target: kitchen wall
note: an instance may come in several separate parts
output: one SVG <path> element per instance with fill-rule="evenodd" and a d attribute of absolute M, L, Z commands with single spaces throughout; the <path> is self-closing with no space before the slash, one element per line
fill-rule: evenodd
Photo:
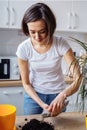
<path fill-rule="evenodd" d="M 26 40 L 26 38 L 21 31 L 22 30 L 15 30 L 17 29 L 14 30 L 10 29 L 12 30 L 8 29 L 0 29 L 0 56 L 15 56 L 15 54 L 18 44 L 20 44 L 25 38 Z"/>
<path fill-rule="evenodd" d="M 23 40 L 27 38 L 28 37 L 24 36 L 22 32 L 20 31 L 22 30 L 14 30 L 10 29 L 12 30 L 8 29 L 10 30 L 6 29 L 0 29 L 0 56 L 15 56 L 16 51 L 17 47 Z M 62 36 L 68 40 L 68 42 L 72 48 L 75 53 L 76 51 L 76 55 L 78 56 L 82 53 L 80 52 L 84 52 L 83 48 L 79 45 L 76 43 L 72 42 L 69 38 L 69 36 L 72 36 L 78 38 L 83 41 L 87 42 L 87 34 L 83 33 L 69 32 L 55 32 L 55 35 L 60 36 Z M 75 106 L 76 98 L 76 94 L 75 94 L 69 98 L 70 100 L 69 104 L 67 108 L 67 111 L 72 111 L 76 110 Z M 63 58 L 62 68 L 63 70 L 64 75 L 65 73 L 66 75 L 67 70 L 67 66 Z"/>
<path fill-rule="evenodd" d="M 16 30 L 8 29 L 0 29 L 0 56 L 9 55 L 15 55 L 15 54 L 18 44 L 20 44 L 23 40 L 27 38 L 28 37 L 24 36 L 21 30 L 18 30 L 14 29 Z M 76 52 L 76 54 L 78 57 L 83 49 L 82 47 L 77 44 L 73 42 L 72 43 L 70 39 L 69 41 L 69 36 L 72 36 L 78 38 L 83 41 L 87 42 L 87 34 L 83 33 L 69 32 L 55 32 L 55 35 L 60 36 L 62 36 L 68 40 L 68 42 L 72 48 L 74 52 L 75 50 Z"/>

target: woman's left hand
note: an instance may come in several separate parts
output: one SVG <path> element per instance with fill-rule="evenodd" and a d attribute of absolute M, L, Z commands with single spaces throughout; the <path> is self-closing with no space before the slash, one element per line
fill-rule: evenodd
<path fill-rule="evenodd" d="M 51 114 L 51 116 L 56 116 L 61 112 L 62 112 L 63 109 L 65 105 L 66 94 L 65 96 L 63 92 L 59 93 L 61 94 L 57 94 L 59 95 L 53 100 L 49 106 L 48 110 Z"/>

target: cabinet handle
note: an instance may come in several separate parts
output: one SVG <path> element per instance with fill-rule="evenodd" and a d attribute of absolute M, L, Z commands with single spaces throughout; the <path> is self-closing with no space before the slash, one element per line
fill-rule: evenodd
<path fill-rule="evenodd" d="M 79 18 L 77 14 L 78 13 L 73 13 L 73 24 L 72 28 L 75 29 L 78 27 L 79 23 Z"/>
<path fill-rule="evenodd" d="M 68 15 L 68 24 L 67 28 L 70 29 L 72 29 L 72 16 L 73 18 L 72 12 L 69 12 Z"/>
<path fill-rule="evenodd" d="M 13 14 L 14 15 L 12 25 L 14 26 L 16 23 L 16 12 L 14 8 L 12 8 Z"/>
<path fill-rule="evenodd" d="M 19 94 L 23 94 L 23 92 L 24 91 L 20 90 L 16 92 L 11 91 L 13 92 L 11 92 L 3 91 L 3 94 L 6 95 Z"/>
<path fill-rule="evenodd" d="M 8 18 L 6 25 L 9 25 L 10 19 L 10 11 L 8 7 L 7 6 Z"/>

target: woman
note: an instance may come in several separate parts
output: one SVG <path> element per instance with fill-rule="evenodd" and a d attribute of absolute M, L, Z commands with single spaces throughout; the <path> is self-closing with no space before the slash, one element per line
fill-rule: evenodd
<path fill-rule="evenodd" d="M 75 58 L 71 49 L 66 40 L 61 37 L 58 37 L 54 36 L 54 32 L 56 27 L 56 20 L 54 15 L 50 8 L 45 4 L 43 3 L 37 3 L 28 8 L 24 15 L 22 22 L 22 29 L 25 35 L 29 37 L 28 39 L 24 41 L 19 45 L 16 53 L 18 57 L 18 59 L 19 67 L 23 85 L 26 93 L 25 92 L 24 99 L 24 114 L 29 114 L 27 115 L 34 114 L 39 114 L 43 112 L 43 110 L 50 112 L 51 116 L 55 116 L 59 114 L 61 112 L 65 110 L 64 105 L 65 107 L 65 102 L 66 98 L 74 93 L 78 90 L 80 82 L 78 82 L 79 76 L 80 78 L 80 73 L 77 65 L 72 65 L 70 70 L 75 80 L 74 81 L 69 87 L 65 87 L 64 80 L 64 78 L 61 67 L 61 63 L 63 56 L 68 66 L 69 66 Z M 73 67 L 74 69 L 76 71 L 73 71 Z"/>

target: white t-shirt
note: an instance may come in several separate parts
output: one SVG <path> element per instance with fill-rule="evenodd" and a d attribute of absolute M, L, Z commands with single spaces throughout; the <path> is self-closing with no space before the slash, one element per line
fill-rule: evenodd
<path fill-rule="evenodd" d="M 17 50 L 16 55 L 20 58 L 24 60 L 28 60 L 30 73 L 29 75 L 30 81 L 32 85 L 36 91 L 45 94 L 53 94 L 60 93 L 65 87 L 64 81 L 64 77 L 62 72 L 61 63 L 63 55 L 68 51 L 70 47 L 67 42 L 66 40 L 61 37 L 58 37 L 54 36 L 53 41 L 53 43 L 51 47 L 46 53 L 42 54 L 40 54 L 34 49 L 30 40 L 30 38 L 29 38 L 21 43 L 18 47 Z"/>

